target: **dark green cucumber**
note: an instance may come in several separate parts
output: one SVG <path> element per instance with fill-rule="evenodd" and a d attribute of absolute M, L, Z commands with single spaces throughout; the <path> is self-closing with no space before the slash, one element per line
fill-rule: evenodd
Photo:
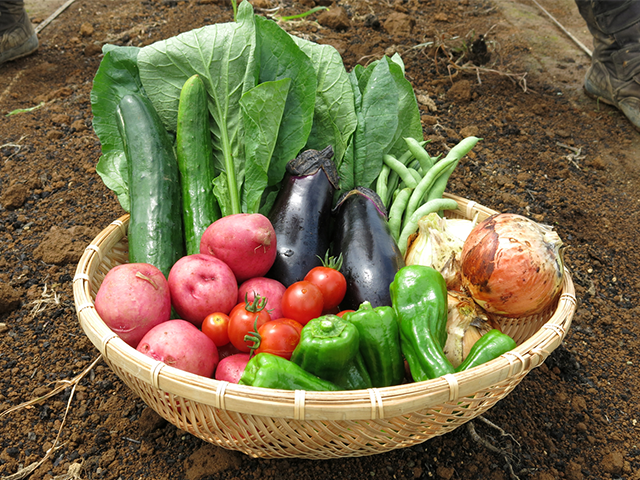
<path fill-rule="evenodd" d="M 215 176 L 206 89 L 202 80 L 198 75 L 193 75 L 184 84 L 181 91 L 178 110 L 176 145 L 176 150 L 181 179 L 184 229 L 187 254 L 195 254 L 200 252 L 200 239 L 207 227 L 221 216 L 220 210 L 213 192 L 213 180 Z"/>
<path fill-rule="evenodd" d="M 154 265 L 167 277 L 172 266 L 184 253 L 184 242 L 181 210 L 182 206 L 178 167 L 172 140 L 162 123 L 154 107 L 147 98 L 136 94 L 130 94 L 122 98 L 117 109 L 118 126 L 123 142 L 129 170 L 130 220 L 128 232 L 129 250 L 129 262 L 134 263 L 142 262 Z"/>

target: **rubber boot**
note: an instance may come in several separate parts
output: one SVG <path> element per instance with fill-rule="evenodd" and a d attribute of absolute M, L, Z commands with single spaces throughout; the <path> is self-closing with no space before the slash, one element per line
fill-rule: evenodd
<path fill-rule="evenodd" d="M 37 35 L 31 23 L 24 6 L 24 1 L 20 0 L 0 0 L 0 64 L 28 55 L 36 51 L 39 45 Z"/>

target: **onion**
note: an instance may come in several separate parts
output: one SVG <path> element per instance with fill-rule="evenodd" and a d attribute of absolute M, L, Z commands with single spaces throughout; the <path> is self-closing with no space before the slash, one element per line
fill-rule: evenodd
<path fill-rule="evenodd" d="M 443 352 L 452 365 L 456 368 L 466 359 L 472 346 L 485 334 L 492 329 L 501 329 L 496 321 L 487 316 L 486 312 L 469 296 L 456 292 L 448 291 L 447 339 L 443 348 Z"/>
<path fill-rule="evenodd" d="M 461 284 L 460 273 L 460 256 L 465 240 L 477 222 L 465 219 L 448 219 L 440 216 L 436 213 L 431 213 L 421 218 L 418 222 L 418 233 L 410 239 L 405 260 L 405 265 L 420 265 L 429 266 L 439 271 L 445 279 L 448 290 L 458 290 Z"/>
<path fill-rule="evenodd" d="M 539 224 L 523 216 L 513 214 L 503 213 L 489 217 L 474 228 L 465 242 L 461 256 L 461 270 L 463 286 L 477 303 L 490 313 L 511 317 L 522 317 L 542 312 L 554 303 L 561 292 L 564 268 L 561 248 L 563 244 L 557 233 L 549 226 Z"/>

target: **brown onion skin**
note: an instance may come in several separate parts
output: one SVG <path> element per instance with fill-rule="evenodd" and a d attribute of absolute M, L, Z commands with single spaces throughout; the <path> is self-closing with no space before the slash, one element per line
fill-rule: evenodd
<path fill-rule="evenodd" d="M 554 303 L 562 288 L 563 264 L 561 249 L 562 242 L 556 233 L 549 227 L 541 225 L 523 216 L 505 213 L 493 215 L 477 225 L 466 240 L 461 256 L 462 283 L 465 290 L 489 313 L 510 317 L 524 317 L 542 312 Z"/>

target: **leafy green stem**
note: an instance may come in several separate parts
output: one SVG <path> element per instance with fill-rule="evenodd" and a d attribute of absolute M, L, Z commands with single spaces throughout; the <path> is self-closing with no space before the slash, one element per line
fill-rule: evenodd
<path fill-rule="evenodd" d="M 231 210 L 231 214 L 241 213 L 240 196 L 236 178 L 235 166 L 228 134 L 227 129 L 222 129 L 221 132 L 222 148 L 224 157 L 225 169 L 227 177 L 227 181 Z"/>

